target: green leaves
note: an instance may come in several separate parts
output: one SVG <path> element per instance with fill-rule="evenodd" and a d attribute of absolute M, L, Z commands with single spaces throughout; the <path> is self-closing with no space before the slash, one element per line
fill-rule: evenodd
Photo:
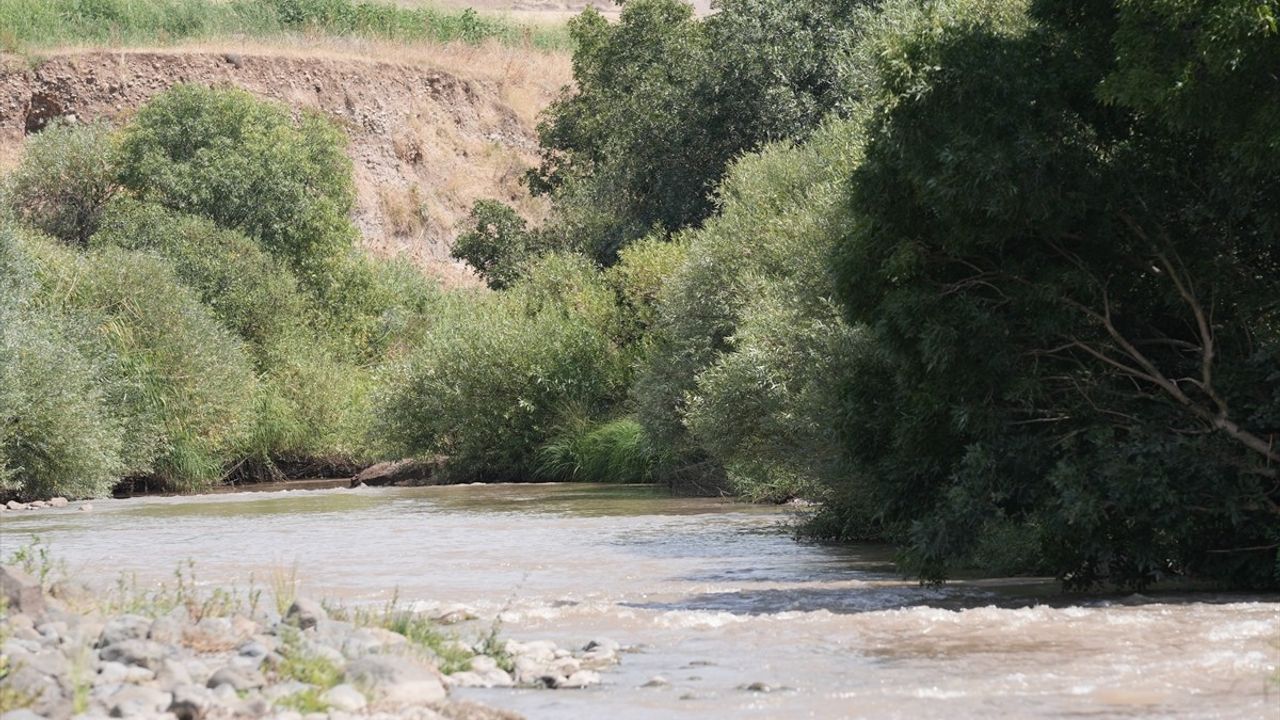
<path fill-rule="evenodd" d="M 1271 412 L 1274 394 L 1268 380 L 1280 356 L 1258 361 L 1257 348 L 1276 342 L 1274 298 L 1280 296 L 1280 269 L 1276 266 L 1277 208 L 1277 164 L 1256 162 L 1280 134 L 1255 114 L 1278 96 L 1259 89 L 1259 73 L 1236 74 L 1277 48 L 1250 35 L 1252 3 L 1102 3 L 1085 5 L 956 2 L 885 4 L 869 47 L 858 53 L 878 74 L 859 116 L 867 120 L 867 156 L 850 176 L 850 217 L 835 256 L 839 291 L 850 320 L 867 326 L 878 349 L 881 383 L 870 387 L 849 376 L 843 431 L 851 458 L 881 504 L 889 527 L 906 543 L 913 569 L 935 580 L 957 565 L 992 561 L 993 539 L 1024 531 L 1040 553 L 1017 552 L 1030 570 L 1052 569 L 1073 587 L 1105 582 L 1141 586 L 1170 573 L 1222 573 L 1238 584 L 1273 584 L 1275 470 L 1264 441 L 1237 423 Z M 1216 565 L 1207 545 L 1234 556 Z"/>

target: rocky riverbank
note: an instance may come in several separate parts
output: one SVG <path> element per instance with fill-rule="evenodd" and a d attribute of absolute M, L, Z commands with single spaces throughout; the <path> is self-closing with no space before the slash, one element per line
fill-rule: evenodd
<path fill-rule="evenodd" d="M 179 720 L 266 717 L 282 720 L 335 720 L 360 717 L 432 720 L 507 720 L 518 715 L 449 697 L 451 686 L 525 686 L 552 689 L 582 688 L 601 682 L 600 673 L 619 662 L 619 645 L 607 640 L 592 641 L 576 652 L 547 642 L 500 641 L 494 631 L 472 643 L 446 633 L 434 621 L 389 607 L 379 612 L 346 611 L 295 598 L 282 613 L 264 601 L 259 591 L 195 593 L 183 585 L 162 594 L 123 596 L 109 603 L 80 586 L 62 581 L 47 587 L 18 567 L 0 567 L 5 614 L 0 631 L 0 720 L 91 718 L 172 718 Z"/>

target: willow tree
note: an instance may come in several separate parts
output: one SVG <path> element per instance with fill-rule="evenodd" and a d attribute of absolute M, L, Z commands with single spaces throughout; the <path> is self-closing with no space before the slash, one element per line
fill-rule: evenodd
<path fill-rule="evenodd" d="M 836 258 L 841 295 L 851 322 L 868 324 L 877 342 L 848 380 L 842 430 L 850 453 L 869 471 L 884 513 L 921 573 L 938 579 L 957 563 L 1004 561 L 1011 567 L 1054 571 L 1075 587 L 1107 580 L 1138 586 L 1172 573 L 1210 574 L 1244 586 L 1280 583 L 1280 195 L 1280 45 L 1276 2 L 1085 3 L 957 2 L 888 4 L 884 30 L 864 51 L 878 66 L 866 159 L 851 177 L 851 221 Z"/>

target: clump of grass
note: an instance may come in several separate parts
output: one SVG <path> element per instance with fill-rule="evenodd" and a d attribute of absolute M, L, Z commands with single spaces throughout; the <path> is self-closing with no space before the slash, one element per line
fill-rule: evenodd
<path fill-rule="evenodd" d="M 625 417 L 602 423 L 596 423 L 580 419 L 571 421 L 547 443 L 540 448 L 537 458 L 537 474 L 542 478 L 592 482 L 639 483 L 652 481 L 653 459 L 643 427 L 634 418 Z"/>
<path fill-rule="evenodd" d="M 288 609 L 296 599 L 298 583 L 298 567 L 296 561 L 287 571 L 279 567 L 273 568 L 271 575 L 271 585 L 276 608 L 280 615 L 284 615 Z"/>
<path fill-rule="evenodd" d="M 404 636 L 412 646 L 428 655 L 435 662 L 442 673 L 449 674 L 469 669 L 471 658 L 476 654 L 461 646 L 460 640 L 455 634 L 443 631 L 436 622 L 422 614 L 401 608 L 397 592 L 383 607 L 376 609 L 359 608 L 352 610 L 334 607 L 328 609 L 332 617 L 348 620 L 358 625 L 382 628 Z"/>
<path fill-rule="evenodd" d="M 319 688 L 309 688 L 279 699 L 274 702 L 275 708 L 292 710 L 305 715 L 312 713 L 323 713 L 328 711 L 331 706 L 320 697 L 325 691 Z"/>
<path fill-rule="evenodd" d="M 285 629 L 281 635 L 283 642 L 281 653 L 283 660 L 276 668 L 277 675 L 323 689 L 334 687 L 342 680 L 342 670 L 326 657 L 310 652 L 304 644 L 300 633 L 292 629 Z"/>
<path fill-rule="evenodd" d="M 265 37 L 302 34 L 408 41 L 481 43 L 486 41 L 551 50 L 568 49 L 571 40 L 564 26 L 520 23 L 498 15 L 482 15 L 471 9 L 458 10 L 430 7 L 403 8 L 390 3 L 365 0 L 95 0 L 0 0 L 0 27 L 5 28 L 3 39 L 5 47 L 46 46 L 74 43 L 113 44 L 172 42 L 230 36 Z"/>

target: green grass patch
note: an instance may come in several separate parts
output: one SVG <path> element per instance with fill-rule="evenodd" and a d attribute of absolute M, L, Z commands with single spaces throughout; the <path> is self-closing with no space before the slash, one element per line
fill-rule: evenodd
<path fill-rule="evenodd" d="M 537 457 L 537 472 L 539 476 L 548 479 L 594 482 L 635 483 L 652 481 L 652 455 L 644 428 L 632 416 L 615 420 L 599 423 L 579 419 L 571 421 L 547 443 L 540 448 Z"/>
<path fill-rule="evenodd" d="M 119 45 L 178 42 L 230 36 L 267 37 L 302 34 L 394 40 L 409 42 L 464 42 L 474 44 L 494 40 L 510 46 L 528 46 L 545 50 L 566 50 L 570 42 L 566 28 L 559 25 L 522 24 L 504 16 L 481 14 L 471 9 L 457 10 L 431 7 L 405 8 L 386 3 L 352 0 L 53 0 L 0 0 L 0 49 L 16 52 L 28 47 L 45 47 L 69 44 Z"/>

